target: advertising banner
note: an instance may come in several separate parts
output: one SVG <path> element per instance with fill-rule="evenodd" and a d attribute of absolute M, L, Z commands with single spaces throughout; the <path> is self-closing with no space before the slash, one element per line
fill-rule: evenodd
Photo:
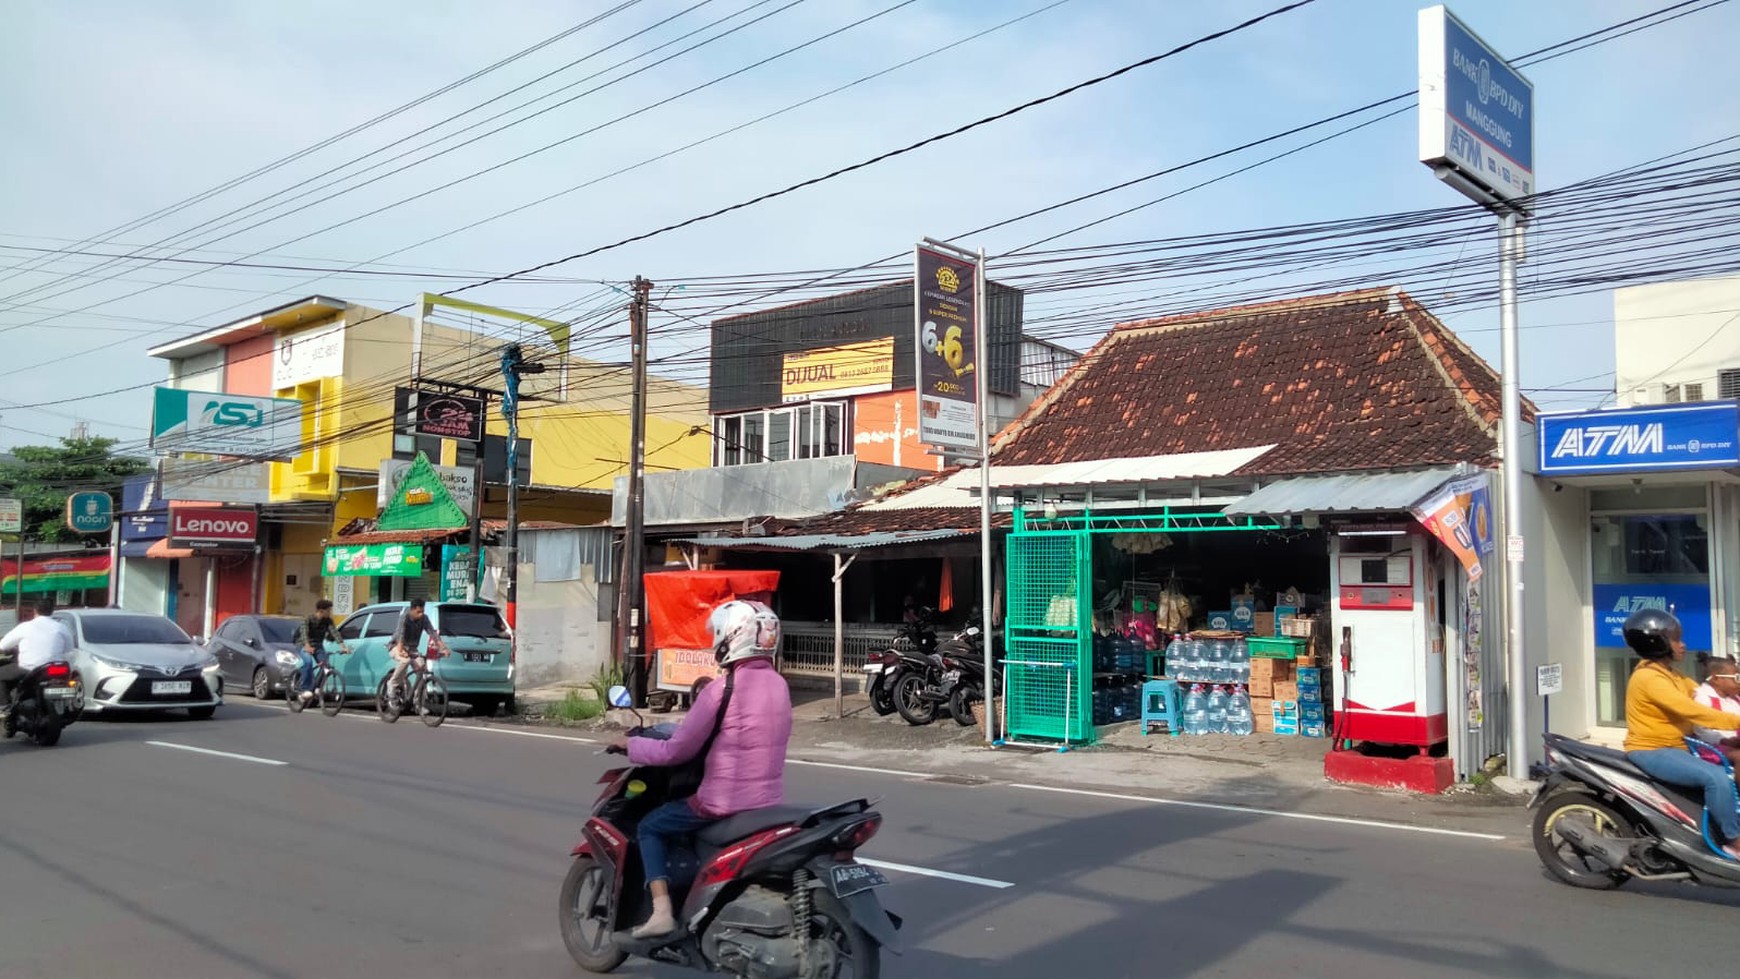
<path fill-rule="evenodd" d="M 0 499 L 0 533 L 20 533 L 22 529 L 23 509 L 21 500 L 14 498 Z"/>
<path fill-rule="evenodd" d="M 264 462 L 244 463 L 166 458 L 162 462 L 161 490 L 164 499 L 175 501 L 261 505 L 268 503 L 270 496 L 270 477 Z"/>
<path fill-rule="evenodd" d="M 296 333 L 280 334 L 275 337 L 272 382 L 274 391 L 325 378 L 342 376 L 344 359 L 345 325 L 342 320 L 332 324 Z"/>
<path fill-rule="evenodd" d="M 1421 161 L 1431 166 L 1450 165 L 1490 195 L 1507 200 L 1528 197 L 1536 191 L 1533 157 L 1534 114 L 1532 84 L 1440 5 L 1418 12 L 1419 95 L 1419 143 Z"/>
<path fill-rule="evenodd" d="M 441 575 L 439 593 L 439 601 L 466 601 L 470 599 L 470 589 L 475 579 L 476 565 L 473 549 L 468 545 L 443 545 L 441 555 Z"/>
<path fill-rule="evenodd" d="M 1478 581 L 1484 572 L 1481 559 L 1494 550 L 1493 522 L 1487 478 L 1482 474 L 1451 481 L 1410 509 L 1416 519 L 1456 556 L 1472 581 Z"/>
<path fill-rule="evenodd" d="M 1671 405 L 1645 408 L 1541 415 L 1537 420 L 1541 474 L 1566 476 L 1621 472 L 1642 472 L 1740 466 L 1740 403 L 1730 401 L 1705 404 Z"/>
<path fill-rule="evenodd" d="M 473 512 L 475 496 L 475 471 L 469 467 L 432 466 L 442 485 L 447 488 L 455 503 L 467 513 Z M 385 510 L 397 494 L 412 466 L 412 460 L 390 459 L 381 462 L 377 487 L 377 510 Z"/>
<path fill-rule="evenodd" d="M 282 460 L 292 459 L 301 449 L 303 405 L 301 401 L 159 387 L 154 392 L 150 445 L 158 453 L 181 453 Z"/>
<path fill-rule="evenodd" d="M 976 302 L 977 263 L 921 246 L 915 252 L 915 319 L 920 441 L 939 448 L 973 449 L 977 447 L 976 382 L 973 372 L 977 369 L 978 352 L 974 343 Z"/>
<path fill-rule="evenodd" d="M 884 392 L 893 389 L 894 339 L 887 338 L 832 347 L 786 353 L 783 358 L 781 380 L 781 401 L 787 403 L 807 401 L 820 396 L 836 397 Z"/>
<path fill-rule="evenodd" d="M 192 507 L 170 507 L 169 538 L 172 545 L 181 547 L 200 546 L 233 547 L 254 545 L 259 529 L 258 513 L 252 508 Z"/>
<path fill-rule="evenodd" d="M 356 577 L 420 577 L 423 573 L 423 544 L 384 543 L 360 545 L 334 545 L 325 547 L 323 569 L 323 577 L 351 576 Z"/>
<path fill-rule="evenodd" d="M 68 495 L 65 508 L 65 523 L 68 528 L 78 533 L 89 534 L 108 533 L 113 522 L 113 500 L 106 492 L 81 492 Z"/>
<path fill-rule="evenodd" d="M 482 440 L 485 431 L 486 411 L 482 398 L 418 389 L 399 389 L 398 398 L 404 406 L 409 431 L 416 435 L 456 440 L 475 444 Z"/>

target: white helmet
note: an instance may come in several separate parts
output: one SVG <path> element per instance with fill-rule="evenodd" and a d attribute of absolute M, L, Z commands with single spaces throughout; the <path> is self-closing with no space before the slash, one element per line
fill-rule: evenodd
<path fill-rule="evenodd" d="M 722 667 L 754 657 L 774 657 L 778 651 L 781 634 L 780 618 L 766 605 L 758 601 L 732 600 L 721 604 L 710 614 L 709 625 L 713 638 L 715 658 Z"/>

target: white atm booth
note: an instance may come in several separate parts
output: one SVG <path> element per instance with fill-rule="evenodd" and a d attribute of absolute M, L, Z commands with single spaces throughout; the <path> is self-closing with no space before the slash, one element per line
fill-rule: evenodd
<path fill-rule="evenodd" d="M 1332 647 L 1337 713 L 1331 727 L 1334 738 L 1427 748 L 1448 740 L 1444 644 L 1438 624 L 1443 597 L 1442 564 L 1433 556 L 1434 541 L 1420 525 L 1399 523 L 1393 526 L 1367 525 L 1337 528 L 1331 536 Z"/>

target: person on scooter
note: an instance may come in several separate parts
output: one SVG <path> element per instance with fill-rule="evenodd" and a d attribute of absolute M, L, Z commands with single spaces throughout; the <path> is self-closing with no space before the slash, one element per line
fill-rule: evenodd
<path fill-rule="evenodd" d="M 780 619 L 765 604 L 735 599 L 715 608 L 709 622 L 717 663 L 728 672 L 727 682 L 708 683 L 696 698 L 688 715 L 670 739 L 618 738 L 613 747 L 625 751 L 631 763 L 643 766 L 675 766 L 688 763 L 706 750 L 706 770 L 694 797 L 668 802 L 644 816 L 636 834 L 654 908 L 647 922 L 630 932 L 634 939 L 656 938 L 678 931 L 669 885 L 667 850 L 672 841 L 691 835 L 711 823 L 738 813 L 783 803 L 783 770 L 792 727 L 792 711 L 789 687 L 773 665 L 780 638 Z M 720 709 L 729 687 L 730 697 L 721 719 Z"/>
<path fill-rule="evenodd" d="M 1705 706 L 1732 714 L 1740 714 L 1740 664 L 1734 657 L 1718 655 L 1708 658 L 1706 681 L 1695 690 L 1694 699 Z M 1693 733 L 1696 737 L 1723 752 L 1740 777 L 1740 738 L 1735 730 L 1698 726 Z"/>
<path fill-rule="evenodd" d="M 0 715 L 10 711 L 12 688 L 33 670 L 54 661 L 68 661 L 73 647 L 72 638 L 65 625 L 52 618 L 54 607 L 52 601 L 44 599 L 36 604 L 34 617 L 26 618 L 0 638 L 0 656 L 16 656 L 16 661 L 0 666 Z"/>
<path fill-rule="evenodd" d="M 1630 761 L 1646 773 L 1664 783 L 1703 790 L 1706 808 L 1729 856 L 1740 861 L 1740 798 L 1735 783 L 1720 766 L 1705 761 L 1688 751 L 1685 739 L 1697 725 L 1726 731 L 1740 728 L 1740 716 L 1706 707 L 1693 697 L 1697 685 L 1671 665 L 1685 657 L 1681 623 L 1671 614 L 1657 608 L 1635 611 L 1623 624 L 1625 643 L 1644 660 L 1634 670 L 1627 686 L 1626 705 L 1627 732 L 1623 747 Z"/>

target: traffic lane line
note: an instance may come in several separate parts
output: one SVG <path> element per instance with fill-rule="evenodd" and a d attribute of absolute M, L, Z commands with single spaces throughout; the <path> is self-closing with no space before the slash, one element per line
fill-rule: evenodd
<path fill-rule="evenodd" d="M 271 766 L 285 766 L 289 764 L 285 761 L 244 754 L 235 753 L 183 744 L 153 740 L 143 742 L 148 745 L 226 758 Z"/>
<path fill-rule="evenodd" d="M 869 866 L 885 870 L 963 883 L 993 889 L 1005 889 L 1013 887 L 1015 883 L 934 869 L 884 861 L 858 856 L 856 862 Z"/>
<path fill-rule="evenodd" d="M 1477 840 L 1488 842 L 1501 842 L 1508 838 L 1503 835 L 1346 817 L 1190 800 L 1165 798 L 1023 783 L 1007 783 L 1007 788 L 1150 804 L 1326 823 Z"/>

